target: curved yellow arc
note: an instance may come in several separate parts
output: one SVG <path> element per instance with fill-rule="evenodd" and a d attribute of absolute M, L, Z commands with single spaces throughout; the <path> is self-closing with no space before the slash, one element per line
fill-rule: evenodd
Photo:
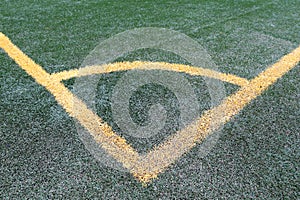
<path fill-rule="evenodd" d="M 254 99 L 263 93 L 266 89 L 299 63 L 300 59 L 300 46 L 295 49 L 290 53 L 284 56 L 277 62 L 266 69 L 250 81 L 230 74 L 226 74 L 207 69 L 178 64 L 142 62 L 139 61 L 133 62 L 114 63 L 101 66 L 90 66 L 80 69 L 65 71 L 53 74 L 47 73 L 41 66 L 37 64 L 27 56 L 4 35 L 0 31 L 0 47 L 25 71 L 34 78 L 36 82 L 43 86 L 54 96 L 57 101 L 66 111 L 69 115 L 79 121 L 90 133 L 94 137 L 95 141 L 105 149 L 107 153 L 123 164 L 137 179 L 144 183 L 149 182 L 159 174 L 165 170 L 181 156 L 216 130 L 222 125 L 229 121 Z M 167 138 L 164 142 L 156 147 L 145 155 L 141 155 L 127 143 L 125 139 L 117 135 L 108 124 L 92 111 L 78 98 L 67 89 L 61 82 L 66 79 L 94 74 L 105 73 L 133 69 L 154 70 L 152 69 L 168 70 L 187 73 L 191 75 L 199 75 L 217 79 L 242 86 L 237 92 L 225 98 L 221 104 L 210 109 L 188 126 Z M 81 109 L 79 110 L 74 110 L 74 103 Z"/>
<path fill-rule="evenodd" d="M 242 86 L 249 84 L 249 80 L 230 74 L 222 73 L 217 71 L 205 68 L 197 67 L 181 64 L 161 62 L 133 61 L 135 62 L 119 62 L 100 65 L 91 66 L 87 66 L 83 68 L 60 72 L 52 74 L 51 77 L 58 80 L 64 80 L 76 77 L 87 76 L 87 75 L 109 73 L 118 71 L 135 70 L 137 69 L 142 70 L 164 70 L 177 72 L 186 73 L 193 76 L 205 76 L 211 78 L 217 79 L 237 85 Z"/>

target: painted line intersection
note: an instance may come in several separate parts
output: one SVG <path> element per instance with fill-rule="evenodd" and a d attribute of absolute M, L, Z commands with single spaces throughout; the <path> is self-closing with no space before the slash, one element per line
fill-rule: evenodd
<path fill-rule="evenodd" d="M 254 99 L 263 93 L 266 89 L 277 81 L 281 77 L 296 66 L 300 60 L 300 46 L 295 49 L 290 53 L 282 57 L 278 62 L 267 68 L 253 79 L 249 80 L 230 74 L 223 73 L 199 67 L 195 67 L 179 64 L 174 64 L 158 62 L 132 62 L 112 63 L 101 66 L 87 66 L 79 70 L 76 69 L 52 74 L 47 73 L 41 66 L 37 64 L 12 43 L 4 34 L 0 33 L 0 47 L 27 73 L 34 78 L 36 82 L 46 88 L 71 117 L 75 118 L 92 136 L 97 143 L 112 157 L 123 164 L 137 179 L 143 183 L 147 183 L 165 170 L 180 157 L 223 125 L 229 121 Z M 141 155 L 123 138 L 116 134 L 108 124 L 86 106 L 84 102 L 77 97 L 65 87 L 62 81 L 70 78 L 118 71 L 133 70 L 135 69 L 146 70 L 152 70 L 157 69 L 178 72 L 183 72 L 195 76 L 205 76 L 234 84 L 240 86 L 239 90 L 233 94 L 223 99 L 222 103 L 208 110 L 200 117 L 183 129 L 170 136 L 161 144 L 157 146 L 146 154 Z M 72 108 L 74 104 L 81 108 L 79 111 Z M 219 113 L 224 113 L 224 115 L 219 115 Z"/>

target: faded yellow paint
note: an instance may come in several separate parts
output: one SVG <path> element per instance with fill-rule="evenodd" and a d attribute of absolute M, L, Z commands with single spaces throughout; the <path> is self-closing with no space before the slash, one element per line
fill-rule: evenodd
<path fill-rule="evenodd" d="M 156 177 L 181 156 L 192 148 L 198 143 L 202 141 L 210 134 L 217 130 L 224 124 L 230 120 L 250 102 L 265 91 L 268 87 L 276 82 L 281 77 L 299 63 L 300 59 L 300 46 L 273 65 L 269 67 L 252 80 L 248 80 L 234 75 L 222 73 L 207 69 L 179 64 L 142 62 L 126 62 L 109 64 L 101 66 L 90 66 L 80 69 L 65 71 L 50 75 L 15 46 L 11 42 L 4 34 L 0 33 L 0 47 L 23 69 L 30 75 L 40 84 L 53 94 L 58 103 L 73 117 L 79 121 L 90 133 L 94 137 L 95 141 L 105 149 L 107 153 L 123 164 L 125 168 L 129 169 L 134 176 L 143 183 L 147 183 Z M 162 143 L 146 154 L 140 155 L 127 143 L 125 139 L 113 132 L 112 128 L 93 112 L 79 99 L 68 90 L 60 81 L 75 77 L 126 70 L 131 70 L 133 69 L 151 70 L 156 69 L 187 73 L 191 75 L 205 76 L 217 79 L 241 86 L 237 92 L 224 99 L 221 104 L 207 111 L 198 119 L 183 129 L 170 136 Z M 80 109 L 74 109 L 75 104 Z"/>

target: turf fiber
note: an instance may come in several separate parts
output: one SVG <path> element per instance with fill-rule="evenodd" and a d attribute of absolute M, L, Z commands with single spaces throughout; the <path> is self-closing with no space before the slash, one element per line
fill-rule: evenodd
<path fill-rule="evenodd" d="M 300 69 L 298 65 L 242 110 L 237 116 L 224 126 L 221 136 L 217 144 L 205 158 L 199 158 L 197 146 L 182 157 L 150 184 L 146 188 L 130 174 L 112 169 L 101 164 L 86 149 L 77 134 L 73 119 L 68 116 L 46 89 L 39 85 L 0 49 L 0 199 L 7 199 L 151 199 L 298 199 L 300 195 L 299 177 L 300 113 Z M 77 68 L 81 66 L 82 61 L 98 43 L 116 34 L 130 29 L 142 27 L 162 27 L 178 31 L 187 35 L 199 42 L 209 53 L 221 72 L 231 73 L 248 79 L 252 78 L 286 54 L 290 52 L 300 44 L 300 1 L 296 0 L 285 1 L 281 0 L 269 1 L 258 0 L 240 1 L 129 1 L 32 1 L 12 1 L 0 0 L 0 31 L 7 35 L 18 47 L 50 73 Z M 175 131 L 178 114 L 172 106 L 176 106 L 176 99 L 162 88 L 152 86 L 140 89 L 132 99 L 132 115 L 136 123 L 144 124 L 147 116 L 143 106 L 156 102 L 148 95 L 152 93 L 161 98 L 170 111 L 165 133 Z M 102 75 L 97 90 L 97 113 L 117 130 L 111 117 L 110 102 L 112 87 L 122 75 L 121 71 L 107 75 Z M 150 49 L 146 49 L 122 56 L 117 61 L 132 61 L 136 60 L 163 61 L 174 63 L 187 63 L 183 59 L 168 52 Z M 202 78 L 185 75 L 194 88 L 203 110 L 207 109 L 209 100 Z M 140 140 L 123 135 L 134 147 L 143 153 L 164 140 L 165 134 L 153 138 Z M 231 94 L 239 88 L 230 84 L 225 84 L 227 95 Z M 64 82 L 71 90 L 74 83 L 72 79 Z M 145 103 L 138 104 L 138 99 Z"/>

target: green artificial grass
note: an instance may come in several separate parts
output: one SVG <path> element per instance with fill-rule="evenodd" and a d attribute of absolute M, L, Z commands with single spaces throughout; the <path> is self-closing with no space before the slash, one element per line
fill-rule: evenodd
<path fill-rule="evenodd" d="M 192 149 L 145 188 L 131 174 L 113 169 L 96 160 L 86 148 L 78 136 L 74 120 L 58 105 L 53 96 L 16 65 L 1 49 L 0 52 L 0 199 L 48 199 L 52 198 L 83 199 L 232 199 L 299 199 L 299 164 L 300 72 L 299 64 L 260 96 L 243 109 L 237 116 L 224 126 L 216 146 L 203 159 L 199 154 L 201 144 Z M 300 44 L 300 2 L 296 0 L 284 1 L 183 1 L 179 2 L 169 1 L 40 1 L 4 1 L 0 2 L 0 31 L 6 35 L 25 53 L 50 73 L 79 68 L 85 57 L 102 41 L 118 33 L 135 28 L 144 27 L 163 27 L 184 33 L 201 44 L 209 53 L 221 72 L 230 73 L 250 79 L 254 77 Z M 152 93 L 159 97 L 169 111 L 169 122 L 165 131 L 149 140 L 133 138 L 119 131 L 139 152 L 145 152 L 164 140 L 166 134 L 175 129 L 178 115 L 176 111 L 176 98 L 163 88 L 149 85 L 136 93 L 132 98 L 132 115 L 136 122 L 143 124 L 147 118 L 147 107 L 156 102 L 148 96 Z M 101 75 L 97 90 L 97 113 L 118 131 L 111 116 L 110 103 L 112 89 L 124 71 Z M 115 61 L 145 60 L 189 64 L 186 60 L 169 52 L 151 49 L 143 49 L 121 57 Z M 202 110 L 198 114 L 209 107 L 210 98 L 202 78 L 184 75 L 194 88 Z M 234 93 L 239 87 L 229 84 L 225 84 L 227 95 Z M 74 79 L 63 81 L 72 90 Z"/>

